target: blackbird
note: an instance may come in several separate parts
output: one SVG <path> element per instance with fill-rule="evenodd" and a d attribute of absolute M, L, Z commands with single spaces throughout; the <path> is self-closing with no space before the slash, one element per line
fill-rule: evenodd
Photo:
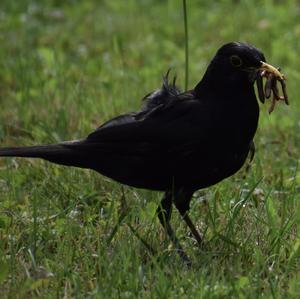
<path fill-rule="evenodd" d="M 254 81 L 259 82 L 259 96 L 264 102 L 264 92 L 262 88 L 262 77 L 269 74 L 283 83 L 284 77 L 277 69 L 267 63 L 262 52 L 249 44 L 232 42 L 222 46 L 211 61 L 201 81 L 191 90 L 182 93 L 175 85 L 175 79 L 171 84 L 168 79 L 168 73 L 164 76 L 162 87 L 144 97 L 141 111 L 120 115 L 103 124 L 84 139 L 39 146 L 0 148 L 0 156 L 7 156 L 41 158 L 57 164 L 92 169 L 120 183 L 139 188 L 164 191 L 164 195 L 157 210 L 159 220 L 181 256 L 186 261 L 190 261 L 179 243 L 170 225 L 171 210 L 173 203 L 189 227 L 199 244 L 203 241 L 188 215 L 191 198 L 195 191 L 215 184 L 237 172 L 244 164 L 248 155 L 254 148 L 253 138 L 257 129 L 259 114 L 259 108 L 254 88 Z"/>

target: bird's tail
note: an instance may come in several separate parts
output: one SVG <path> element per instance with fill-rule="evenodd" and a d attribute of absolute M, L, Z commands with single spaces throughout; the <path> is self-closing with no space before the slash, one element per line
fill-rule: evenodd
<path fill-rule="evenodd" d="M 22 147 L 12 147 L 0 148 L 0 157 L 14 157 L 37 158 L 41 158 L 57 164 L 72 166 L 83 167 L 83 168 L 87 167 L 85 160 L 84 153 L 75 146 L 81 142 L 66 142 L 64 143 L 49 145 L 34 146 Z"/>
<path fill-rule="evenodd" d="M 49 156 L 50 156 L 63 152 L 63 151 L 60 145 L 44 145 L 42 146 L 38 146 L 18 147 L 10 147 L 0 148 L 0 156 L 7 157 L 19 157 L 38 158 L 43 158 Z"/>

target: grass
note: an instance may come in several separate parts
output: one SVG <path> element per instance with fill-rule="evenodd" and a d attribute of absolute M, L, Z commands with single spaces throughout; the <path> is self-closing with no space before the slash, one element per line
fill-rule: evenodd
<path fill-rule="evenodd" d="M 205 235 L 206 250 L 200 252 L 175 211 L 172 222 L 194 265 L 189 269 L 181 263 L 163 232 L 155 216 L 156 207 L 162 194 L 122 186 L 93 172 L 57 166 L 38 160 L 0 159 L 0 298 L 7 298 L 239 298 L 300 298 L 300 238 L 298 227 L 300 220 L 299 187 L 300 180 L 299 159 L 299 110 L 300 48 L 299 1 L 208 1 L 187 1 L 189 32 L 189 87 L 194 86 L 201 77 L 217 48 L 224 43 L 233 40 L 247 41 L 262 49 L 270 63 L 281 66 L 288 77 L 288 89 L 292 106 L 279 105 L 272 115 L 268 115 L 266 106 L 261 106 L 260 126 L 255 141 L 258 150 L 250 171 L 245 178 L 245 170 L 215 186 L 197 192 L 192 203 L 191 216 Z M 113 1 L 14 1 L 2 0 L 0 6 L 0 137 L 2 145 L 28 145 L 54 142 L 82 137 L 106 120 L 118 114 L 138 109 L 142 96 L 160 86 L 162 76 L 170 66 L 178 76 L 178 84 L 184 88 L 185 54 L 182 2 L 173 0 Z M 150 244 L 155 251 L 154 255 L 145 244 Z"/>

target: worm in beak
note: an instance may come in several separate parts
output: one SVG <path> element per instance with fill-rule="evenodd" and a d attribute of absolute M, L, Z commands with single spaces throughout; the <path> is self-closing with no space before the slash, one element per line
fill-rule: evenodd
<path fill-rule="evenodd" d="M 258 69 L 256 76 L 256 80 L 259 98 L 262 103 L 264 103 L 265 99 L 269 99 L 273 93 L 271 105 L 269 108 L 269 113 L 271 113 L 274 109 L 277 101 L 282 100 L 288 105 L 288 97 L 286 89 L 286 82 L 285 84 L 286 79 L 284 75 L 280 71 L 280 69 L 261 61 L 261 65 Z M 280 82 L 283 96 L 280 96 L 277 84 L 278 80 Z M 266 78 L 265 86 L 263 86 L 263 78 Z"/>

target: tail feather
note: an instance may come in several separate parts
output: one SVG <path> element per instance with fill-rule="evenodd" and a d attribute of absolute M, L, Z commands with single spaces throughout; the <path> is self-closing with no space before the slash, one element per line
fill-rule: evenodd
<path fill-rule="evenodd" d="M 0 148 L 0 156 L 4 156 L 9 157 L 9 156 L 16 157 L 40 158 L 45 158 L 43 157 L 47 156 L 60 153 L 64 151 L 60 145 L 44 145 L 42 146 L 38 146 L 18 147 L 10 147 Z"/>
<path fill-rule="evenodd" d="M 55 163 L 63 165 L 74 166 L 86 168 L 87 167 L 84 152 L 76 147 L 77 142 L 65 142 L 65 143 L 49 145 L 34 146 L 22 147 L 12 147 L 0 148 L 0 157 L 14 157 L 37 158 L 41 158 L 49 161 Z"/>

